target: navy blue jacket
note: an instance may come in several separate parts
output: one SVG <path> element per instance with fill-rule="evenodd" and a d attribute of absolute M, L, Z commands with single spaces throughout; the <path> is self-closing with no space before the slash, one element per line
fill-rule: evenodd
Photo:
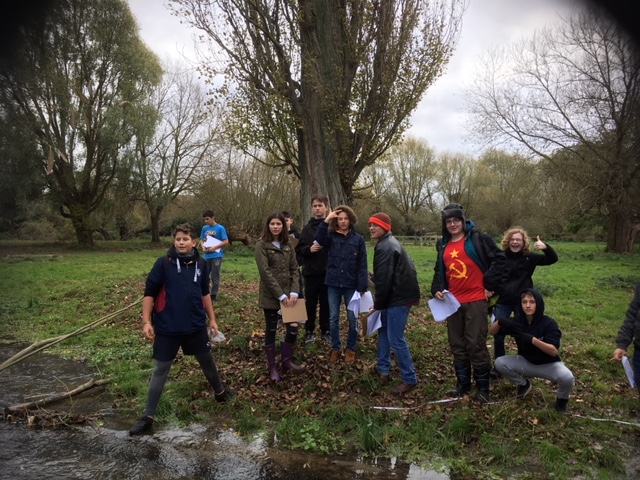
<path fill-rule="evenodd" d="M 368 270 L 366 244 L 364 238 L 353 229 L 346 236 L 340 233 L 328 231 L 328 224 L 324 221 L 319 225 L 315 240 L 326 250 L 328 255 L 325 282 L 326 286 L 349 289 L 353 289 L 359 292 L 368 291 Z"/>
<path fill-rule="evenodd" d="M 186 335 L 194 333 L 207 327 L 207 316 L 202 297 L 210 294 L 209 277 L 204 260 L 199 255 L 198 251 L 194 248 L 195 258 L 188 263 L 178 258 L 176 248 L 172 246 L 167 255 L 157 260 L 147 278 L 144 295 L 154 297 L 154 305 L 152 323 L 156 333 L 166 335 Z"/>

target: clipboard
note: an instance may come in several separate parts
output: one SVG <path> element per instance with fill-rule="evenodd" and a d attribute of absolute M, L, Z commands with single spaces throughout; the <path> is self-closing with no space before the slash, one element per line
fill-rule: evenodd
<path fill-rule="evenodd" d="M 281 307 L 280 311 L 282 317 L 283 323 L 288 324 L 286 323 L 306 322 L 307 320 L 306 302 L 304 298 L 298 298 L 295 307 Z"/>

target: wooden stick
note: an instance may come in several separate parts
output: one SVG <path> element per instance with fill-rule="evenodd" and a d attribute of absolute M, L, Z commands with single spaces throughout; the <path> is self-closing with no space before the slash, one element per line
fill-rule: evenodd
<path fill-rule="evenodd" d="M 98 380 L 92 379 L 90 381 L 68 392 L 58 393 L 37 401 L 5 407 L 5 415 L 14 414 L 21 411 L 28 410 L 38 409 L 46 405 L 70 398 L 76 395 L 84 392 L 92 388 L 106 384 L 110 382 L 110 379 L 102 379 Z"/>
<path fill-rule="evenodd" d="M 142 297 L 133 303 L 115 312 L 113 312 L 101 318 L 90 323 L 71 333 L 41 341 L 37 341 L 28 347 L 19 352 L 0 365 L 0 372 L 21 361 L 33 355 L 67 339 L 81 334 L 91 330 L 105 323 L 121 313 L 133 307 L 142 302 Z"/>

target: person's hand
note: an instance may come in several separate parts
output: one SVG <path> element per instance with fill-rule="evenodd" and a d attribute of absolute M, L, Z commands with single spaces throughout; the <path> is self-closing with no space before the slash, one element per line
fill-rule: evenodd
<path fill-rule="evenodd" d="M 215 321 L 215 318 L 210 320 L 209 325 L 210 330 L 211 330 L 214 337 L 216 336 L 219 330 L 216 320 Z"/>
<path fill-rule="evenodd" d="M 546 244 L 541 240 L 539 234 L 537 237 L 537 240 L 534 245 L 534 248 L 539 250 L 543 250 L 547 248 Z"/>
<path fill-rule="evenodd" d="M 501 318 L 497 319 L 497 323 L 499 324 L 501 328 L 509 329 L 513 328 L 513 321 L 511 318 L 505 317 L 507 318 Z"/>
<path fill-rule="evenodd" d="M 149 340 L 153 340 L 155 335 L 154 329 L 151 323 L 144 323 L 142 333 L 144 338 Z"/>
<path fill-rule="evenodd" d="M 288 307 L 291 308 L 295 307 L 295 306 L 297 303 L 298 297 L 294 295 L 290 295 L 288 298 Z"/>
<path fill-rule="evenodd" d="M 338 213 L 339 214 L 343 211 L 339 209 L 337 210 L 331 210 L 325 219 L 326 224 L 327 223 L 330 223 L 331 220 L 338 217 Z"/>
<path fill-rule="evenodd" d="M 315 253 L 322 250 L 323 248 L 321 245 L 314 241 L 314 242 L 310 247 L 310 252 Z"/>
<path fill-rule="evenodd" d="M 494 294 L 494 292 L 486 289 L 484 290 L 485 294 L 487 300 L 493 296 Z"/>
<path fill-rule="evenodd" d="M 513 336 L 517 340 L 523 341 L 521 342 L 525 343 L 532 343 L 534 338 L 534 336 L 530 334 L 521 332 Z"/>
<path fill-rule="evenodd" d="M 510 335 L 515 338 L 522 334 L 522 330 L 519 324 L 515 322 L 512 318 L 501 318 L 496 321 L 500 326 L 502 332 Z"/>
<path fill-rule="evenodd" d="M 444 300 L 444 295 L 442 291 L 439 291 L 435 293 L 434 297 L 440 300 Z"/>
<path fill-rule="evenodd" d="M 614 352 L 613 360 L 617 361 L 618 362 L 622 362 L 623 357 L 626 356 L 627 352 L 626 350 L 619 348 L 617 348 Z"/>

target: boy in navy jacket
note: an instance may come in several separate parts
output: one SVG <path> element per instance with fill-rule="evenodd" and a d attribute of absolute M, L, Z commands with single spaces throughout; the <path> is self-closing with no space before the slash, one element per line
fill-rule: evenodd
<path fill-rule="evenodd" d="M 213 335 L 217 334 L 218 328 L 211 300 L 208 271 L 196 248 L 197 234 L 189 223 L 178 225 L 174 232 L 174 243 L 166 256 L 157 260 L 147 278 L 143 302 L 143 337 L 154 341 L 153 356 L 156 362 L 150 383 L 146 413 L 139 422 L 129 430 L 129 435 L 140 435 L 151 428 L 164 386 L 174 359 L 180 347 L 185 355 L 194 355 L 214 391 L 216 401 L 225 402 L 233 398 L 234 394 L 224 387 L 219 378 L 216 365 L 211 352 L 208 330 L 211 329 Z"/>

